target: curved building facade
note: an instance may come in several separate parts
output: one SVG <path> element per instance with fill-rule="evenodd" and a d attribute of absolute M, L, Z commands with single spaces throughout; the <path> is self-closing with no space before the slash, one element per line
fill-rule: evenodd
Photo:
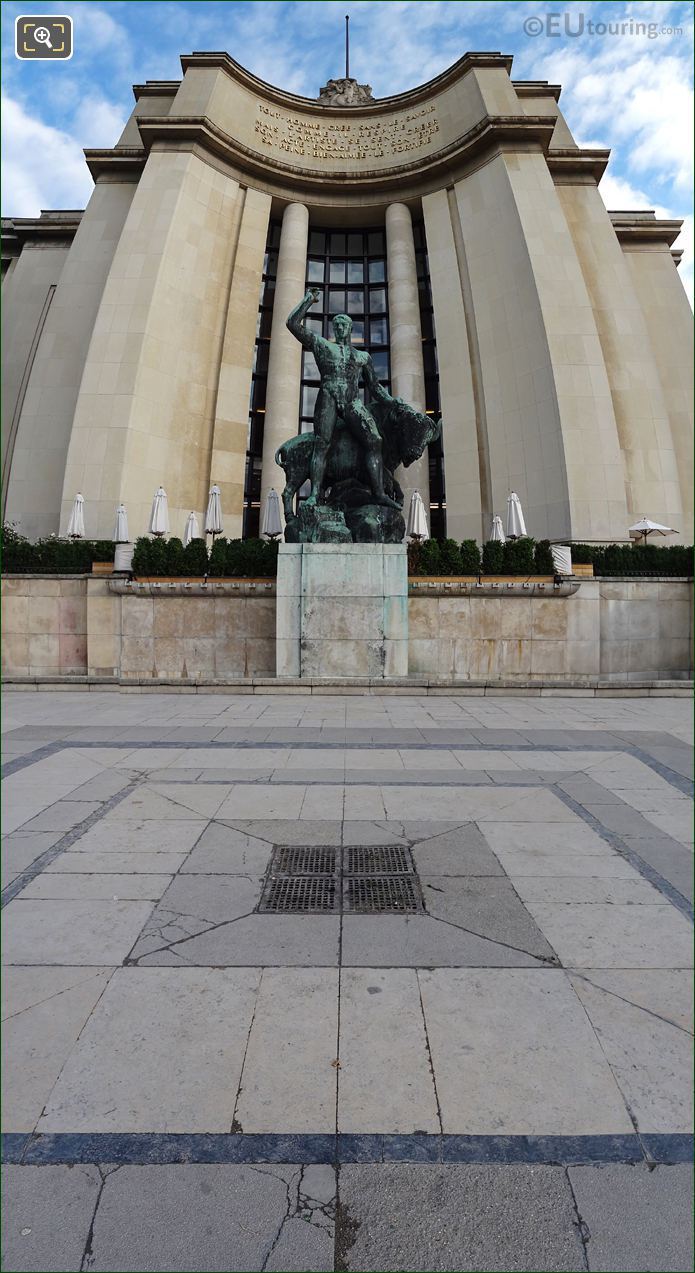
<path fill-rule="evenodd" d="M 203 510 L 212 481 L 220 486 L 227 535 L 258 534 L 259 509 L 268 490 L 282 480 L 273 455 L 283 440 L 310 426 L 317 385 L 316 366 L 286 329 L 284 320 L 310 284 L 321 291 L 309 323 L 329 336 L 331 315 L 344 310 L 353 317 L 353 340 L 370 348 L 380 380 L 418 409 L 444 417 L 442 441 L 400 478 L 407 495 L 417 487 L 429 503 L 434 534 L 486 539 L 493 514 L 503 512 L 510 488 L 517 491 L 536 539 L 625 540 L 628 526 L 643 514 L 692 536 L 692 319 L 671 248 L 681 225 L 646 212 L 607 212 L 597 189 L 609 152 L 577 147 L 558 107 L 559 87 L 511 79 L 511 59 L 496 53 L 469 53 L 437 79 L 404 94 L 376 100 L 352 81 L 324 89 L 317 100 L 296 97 L 260 81 L 222 52 L 182 57 L 183 79 L 134 86 L 135 108 L 115 148 L 85 152 L 96 185 L 86 210 L 3 221 L 3 292 L 7 330 L 5 341 L 3 488 L 4 516 L 31 537 L 65 530 L 74 494 L 84 494 L 88 535 L 109 536 L 116 502 L 126 503 L 133 536 L 145 532 L 153 491 L 162 483 L 168 492 L 172 532 L 180 534 L 190 509 Z"/>

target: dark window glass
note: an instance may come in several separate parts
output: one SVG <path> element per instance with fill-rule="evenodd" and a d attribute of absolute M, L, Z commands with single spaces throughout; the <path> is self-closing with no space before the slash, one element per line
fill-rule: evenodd
<path fill-rule="evenodd" d="M 312 417 L 318 393 L 318 387 L 305 385 L 302 389 L 301 412 L 303 417 Z"/>
<path fill-rule="evenodd" d="M 425 249 L 424 234 L 423 224 L 415 222 L 413 226 L 413 237 L 415 245 L 417 249 Z"/>
<path fill-rule="evenodd" d="M 350 233 L 347 237 L 347 248 L 348 254 L 362 256 L 364 252 L 363 241 L 363 235 L 360 233 Z"/>
<path fill-rule="evenodd" d="M 418 278 L 426 278 L 428 274 L 426 256 L 422 253 L 416 253 L 416 270 Z"/>
<path fill-rule="evenodd" d="M 423 340 L 433 340 L 434 336 L 433 313 L 429 310 L 421 310 L 421 328 Z"/>
<path fill-rule="evenodd" d="M 353 321 L 352 332 L 352 340 L 353 344 L 364 344 L 364 322 L 360 321 Z"/>
<path fill-rule="evenodd" d="M 252 411 L 257 411 L 265 409 L 267 381 L 264 377 L 254 377 L 252 384 L 251 399 L 251 407 Z"/>
<path fill-rule="evenodd" d="M 314 315 L 319 314 L 324 310 L 325 302 L 325 294 L 322 287 L 319 291 L 318 299 L 312 307 Z"/>
<path fill-rule="evenodd" d="M 425 377 L 432 376 L 436 376 L 438 372 L 435 345 L 427 343 L 423 345 L 423 357 Z"/>
<path fill-rule="evenodd" d="M 368 255 L 376 255 L 383 254 L 385 250 L 384 231 L 373 231 L 368 234 Z"/>
<path fill-rule="evenodd" d="M 381 283 L 385 281 L 385 261 L 381 260 L 370 260 L 368 268 L 369 272 L 369 283 Z"/>
<path fill-rule="evenodd" d="M 362 284 L 364 279 L 364 266 L 362 260 L 358 261 L 349 261 L 347 264 L 347 280 L 348 284 Z"/>
<path fill-rule="evenodd" d="M 272 311 L 264 309 L 259 311 L 257 326 L 257 337 L 268 339 L 270 338 L 272 322 Z"/>
<path fill-rule="evenodd" d="M 347 293 L 347 312 L 351 315 L 364 313 L 364 292 L 361 290 L 349 290 Z"/>
<path fill-rule="evenodd" d="M 312 254 L 325 255 L 326 249 L 326 236 L 325 232 L 312 230 L 309 236 L 309 250 Z"/>
<path fill-rule="evenodd" d="M 272 277 L 276 277 L 277 273 L 278 259 L 278 255 L 277 251 L 266 253 L 264 261 L 264 273 Z"/>
<path fill-rule="evenodd" d="M 253 370 L 255 374 L 266 376 L 267 374 L 269 354 L 269 346 L 266 342 L 257 344 L 256 349 Z"/>
<path fill-rule="evenodd" d="M 309 259 L 307 266 L 307 281 L 310 283 L 320 283 L 324 282 L 325 264 L 323 260 Z"/>
<path fill-rule="evenodd" d="M 312 352 L 305 352 L 303 356 L 303 367 L 302 376 L 303 380 L 316 381 L 320 380 L 319 370 Z"/>
<path fill-rule="evenodd" d="M 377 376 L 379 380 L 387 380 L 389 377 L 389 357 L 387 351 L 374 351 L 372 354 L 372 360 Z"/>
<path fill-rule="evenodd" d="M 309 331 L 314 332 L 320 336 L 323 332 L 323 319 L 319 317 L 307 317 L 305 321 L 305 325 Z"/>
<path fill-rule="evenodd" d="M 386 294 L 384 289 L 379 289 L 371 288 L 369 294 L 369 309 L 372 314 L 386 313 Z"/>
<path fill-rule="evenodd" d="M 345 291 L 331 289 L 329 293 L 329 305 L 328 307 L 329 313 L 334 314 L 345 312 Z"/>
<path fill-rule="evenodd" d="M 330 255 L 343 256 L 346 254 L 346 235 L 338 233 L 330 233 Z"/>
<path fill-rule="evenodd" d="M 248 445 L 248 449 L 253 452 L 262 452 L 263 436 L 264 420 L 262 415 L 254 414 L 250 418 L 250 424 Z"/>
<path fill-rule="evenodd" d="M 331 261 L 329 268 L 329 280 L 331 284 L 340 284 L 344 285 L 346 280 L 346 265 L 344 261 Z"/>
<path fill-rule="evenodd" d="M 268 279 L 264 284 L 262 301 L 263 305 L 272 308 L 273 307 L 275 291 L 275 279 Z"/>
<path fill-rule="evenodd" d="M 388 343 L 388 326 L 386 318 L 378 318 L 370 320 L 370 342 L 374 345 L 384 345 Z"/>

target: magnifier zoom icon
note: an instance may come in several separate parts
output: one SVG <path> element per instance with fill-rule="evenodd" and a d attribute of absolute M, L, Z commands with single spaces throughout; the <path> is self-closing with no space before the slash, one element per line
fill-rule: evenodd
<path fill-rule="evenodd" d="M 54 48 L 51 43 L 49 30 L 45 27 L 37 27 L 34 33 L 34 38 L 36 42 L 46 45 L 50 49 Z"/>

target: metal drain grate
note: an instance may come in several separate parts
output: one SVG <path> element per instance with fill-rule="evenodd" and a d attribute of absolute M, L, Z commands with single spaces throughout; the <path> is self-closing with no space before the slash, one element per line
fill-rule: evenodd
<path fill-rule="evenodd" d="M 376 913 L 390 912 L 403 913 L 413 913 L 423 909 L 416 888 L 416 880 L 414 875 L 391 876 L 353 877 L 344 879 L 343 908 L 345 912 Z"/>
<path fill-rule="evenodd" d="M 336 908 L 336 882 L 332 876 L 299 877 L 281 878 L 270 877 L 265 886 L 258 908 L 260 912 L 277 914 L 282 913 L 332 913 Z"/>
<path fill-rule="evenodd" d="M 414 870 L 409 851 L 401 847 L 391 846 L 384 847 L 362 846 L 355 846 L 344 849 L 344 871 L 346 875 L 371 875 L 412 874 Z"/>
<path fill-rule="evenodd" d="M 300 846 L 280 846 L 273 849 L 269 869 L 270 876 L 276 874 L 297 876 L 314 875 L 332 875 L 336 869 L 336 849 L 328 847 Z"/>
<path fill-rule="evenodd" d="M 398 846 L 352 846 L 342 849 L 325 846 L 275 846 L 272 852 L 257 912 L 269 914 L 339 914 L 343 912 L 367 914 L 392 913 L 400 914 L 422 912 L 424 908 L 418 879 L 409 850 Z"/>

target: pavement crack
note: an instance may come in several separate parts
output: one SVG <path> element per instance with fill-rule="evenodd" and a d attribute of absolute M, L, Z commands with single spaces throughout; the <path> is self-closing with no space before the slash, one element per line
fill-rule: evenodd
<path fill-rule="evenodd" d="M 590 1268 L 588 1252 L 588 1244 L 591 1239 L 591 1233 L 587 1224 L 580 1212 L 579 1207 L 569 1171 L 569 1167 L 565 1167 L 565 1175 L 571 1195 L 573 1208 L 575 1216 L 573 1222 L 577 1229 L 582 1246 L 583 1265 L 584 1269 L 588 1272 Z"/>
<path fill-rule="evenodd" d="M 440 923 L 447 925 L 476 937 L 493 945 L 497 945 L 524 955 L 550 967 L 560 967 L 560 962 L 556 955 L 552 957 L 534 953 L 497 938 L 492 938 L 462 925 L 430 914 L 430 918 Z"/>
<path fill-rule="evenodd" d="M 415 972 L 418 989 L 419 999 L 422 1017 L 428 1061 L 432 1082 L 437 1111 L 437 1115 L 440 1133 L 443 1134 L 443 1126 L 440 1101 L 437 1088 L 432 1053 L 429 1037 L 422 993 L 422 989 L 419 976 L 419 971 L 416 967 Z"/>
<path fill-rule="evenodd" d="M 572 976 L 586 982 L 595 989 L 624 1003 L 687 1035 L 690 1039 L 694 1036 L 692 1031 L 668 1018 L 618 993 L 598 984 L 585 973 L 572 970 Z"/>
<path fill-rule="evenodd" d="M 3 1018 L 3 1024 L 51 1001 L 93 980 L 95 980 L 103 973 L 99 972 L 91 975 L 37 1001 Z"/>
<path fill-rule="evenodd" d="M 94 1242 L 94 1228 L 98 1210 L 106 1183 L 107 1177 L 99 1166 L 97 1166 L 101 1179 L 101 1183 L 98 1189 L 82 1256 L 79 1266 L 80 1270 L 88 1270 L 93 1267 L 94 1261 L 93 1240 Z"/>
<path fill-rule="evenodd" d="M 265 1273 L 270 1258 L 278 1244 L 282 1234 L 285 1225 L 292 1215 L 292 1186 L 295 1178 L 293 1175 L 289 1181 L 283 1180 L 286 1188 L 286 1208 L 285 1213 L 281 1220 L 275 1236 L 267 1252 L 261 1265 L 261 1273 Z M 303 1166 L 300 1170 L 300 1180 L 304 1170 Z"/>
<path fill-rule="evenodd" d="M 261 969 L 248 1031 L 245 1044 L 234 1107 L 231 1128 L 232 1133 L 243 1132 L 242 1126 L 237 1117 L 237 1110 L 239 1101 L 243 1088 L 244 1073 L 249 1045 L 259 999 L 265 969 Z"/>

